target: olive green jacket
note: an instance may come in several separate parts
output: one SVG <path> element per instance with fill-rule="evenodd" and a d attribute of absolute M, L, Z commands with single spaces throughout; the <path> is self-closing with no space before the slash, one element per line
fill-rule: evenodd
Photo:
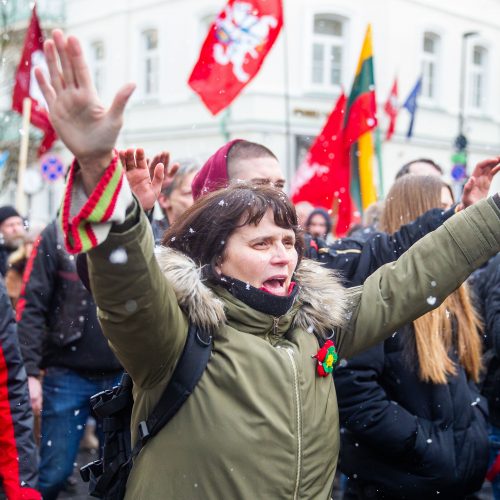
<path fill-rule="evenodd" d="M 146 218 L 136 209 L 129 218 L 129 228 L 115 227 L 104 243 L 89 252 L 90 277 L 104 333 L 116 354 L 134 381 L 133 438 L 138 421 L 144 420 L 154 407 L 170 378 L 185 342 L 189 320 L 214 332 L 213 354 L 195 390 L 173 419 L 145 447 L 135 461 L 127 486 L 127 499 L 329 499 L 339 451 L 339 428 L 337 402 L 332 377 L 318 377 L 314 356 L 319 349 L 315 334 L 326 335 L 334 328 L 336 345 L 341 360 L 379 342 L 399 327 L 435 307 L 477 267 L 500 250 L 500 212 L 491 199 L 477 204 L 450 219 L 440 228 L 417 243 L 397 261 L 381 268 L 366 280 L 365 285 L 348 292 L 340 286 L 334 276 L 315 262 L 304 260 L 294 276 L 300 290 L 294 307 L 285 315 L 277 319 L 252 309 L 219 287 L 210 287 L 200 279 L 200 270 L 188 257 L 166 248 L 154 255 L 152 234 Z M 110 264 L 110 254 L 118 248 L 127 253 L 126 263 Z"/>

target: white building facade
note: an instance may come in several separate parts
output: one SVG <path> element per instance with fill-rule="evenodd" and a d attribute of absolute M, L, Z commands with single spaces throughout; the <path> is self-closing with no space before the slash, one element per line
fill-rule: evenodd
<path fill-rule="evenodd" d="M 449 174 L 462 101 L 464 121 L 463 130 L 469 141 L 469 170 L 479 159 L 500 154 L 500 62 L 494 55 L 500 53 L 500 0 L 312 0 L 284 0 L 284 28 L 259 73 L 228 109 L 213 117 L 187 83 L 210 24 L 225 4 L 225 0 L 66 0 L 66 30 L 80 38 L 90 61 L 97 88 L 105 103 L 110 103 L 115 92 L 126 82 L 135 81 L 137 88 L 127 108 L 119 147 L 143 146 L 150 155 L 167 148 L 174 157 L 193 157 L 202 162 L 227 140 L 239 137 L 263 143 L 277 154 L 290 180 L 307 146 L 320 130 L 333 107 L 342 87 L 349 93 L 367 24 L 372 23 L 376 88 L 382 136 L 388 123 L 382 108 L 394 80 L 398 78 L 400 104 L 404 101 L 419 76 L 423 74 L 423 84 L 412 139 L 405 138 L 410 116 L 404 109 L 399 112 L 396 132 L 391 141 L 382 143 L 383 181 L 386 191 L 400 166 L 411 159 L 425 157 L 435 159 Z"/>

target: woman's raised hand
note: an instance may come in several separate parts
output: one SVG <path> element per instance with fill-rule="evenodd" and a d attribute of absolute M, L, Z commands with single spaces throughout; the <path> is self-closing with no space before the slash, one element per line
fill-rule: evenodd
<path fill-rule="evenodd" d="M 110 108 L 106 109 L 101 103 L 91 80 L 89 69 L 77 38 L 70 36 L 66 38 L 62 31 L 54 30 L 51 38 L 45 42 L 44 49 L 50 76 L 49 82 L 39 67 L 35 69 L 35 75 L 48 106 L 52 124 L 60 138 L 77 159 L 82 170 L 82 179 L 87 192 L 92 191 L 112 158 L 116 140 L 123 122 L 123 114 L 126 104 L 134 89 L 135 84 L 127 84 L 117 93 Z"/>

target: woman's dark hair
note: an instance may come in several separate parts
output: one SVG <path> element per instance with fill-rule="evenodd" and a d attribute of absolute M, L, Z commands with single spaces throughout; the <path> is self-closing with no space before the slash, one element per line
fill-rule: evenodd
<path fill-rule="evenodd" d="M 219 276 L 214 268 L 224 253 L 228 239 L 237 228 L 250 224 L 257 225 L 269 209 L 273 212 L 275 224 L 280 227 L 293 230 L 296 237 L 295 247 L 298 254 L 298 263 L 304 254 L 304 245 L 294 206 L 283 192 L 272 187 L 241 183 L 206 195 L 198 199 L 164 234 L 162 245 L 181 251 L 191 258 L 199 265 L 204 266 L 203 273 L 204 277 L 217 281 Z"/>

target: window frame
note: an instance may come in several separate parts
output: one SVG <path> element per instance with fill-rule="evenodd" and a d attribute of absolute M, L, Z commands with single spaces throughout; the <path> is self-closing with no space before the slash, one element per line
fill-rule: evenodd
<path fill-rule="evenodd" d="M 106 92 L 106 45 L 103 39 L 95 38 L 89 42 L 89 49 L 91 57 L 91 64 L 92 80 L 97 92 L 99 96 L 104 96 Z M 96 48 L 99 44 L 102 47 L 103 57 L 97 57 Z"/>
<path fill-rule="evenodd" d="M 478 115 L 487 113 L 489 73 L 488 67 L 490 60 L 490 51 L 488 45 L 479 40 L 475 40 L 470 42 L 467 53 L 466 74 L 466 108 L 468 112 Z M 482 77 L 482 91 L 481 102 L 478 106 L 474 101 L 475 101 L 474 77 L 477 77 L 478 75 Z M 476 49 L 480 49 L 482 51 L 484 60 L 480 66 L 474 63 L 474 53 Z"/>
<path fill-rule="evenodd" d="M 160 78 L 161 70 L 160 66 L 161 62 L 160 55 L 160 30 L 155 27 L 148 27 L 140 30 L 140 42 L 139 46 L 140 62 L 139 64 L 141 77 L 141 93 L 143 98 L 154 100 L 159 98 L 160 88 Z M 156 36 L 156 46 L 148 50 L 146 37 L 154 32 Z M 155 75 L 155 80 L 151 90 L 148 91 L 148 84 L 149 80 L 148 75 L 151 74 Z M 151 62 L 153 63 L 153 69 L 148 71 L 147 65 Z"/>
<path fill-rule="evenodd" d="M 429 106 L 437 106 L 440 101 L 440 90 L 442 51 L 443 44 L 442 37 L 436 30 L 428 30 L 423 31 L 421 39 L 420 54 L 422 81 L 422 90 L 419 99 L 422 104 Z M 425 70 L 425 65 L 433 69 L 432 82 L 432 95 L 424 94 L 424 90 L 428 89 L 429 83 L 429 72 Z M 425 42 L 426 38 L 432 39 L 435 49 L 433 53 L 425 51 Z"/>
<path fill-rule="evenodd" d="M 305 86 L 307 90 L 316 93 L 323 93 L 334 94 L 339 93 L 345 80 L 349 55 L 349 43 L 350 21 L 349 17 L 338 12 L 327 11 L 322 9 L 311 12 L 308 19 L 309 27 L 309 43 L 307 43 L 305 48 L 306 52 L 305 79 Z M 322 18 L 339 22 L 342 28 L 342 33 L 340 36 L 321 34 L 315 32 L 315 23 L 318 18 Z M 321 83 L 314 82 L 313 78 L 314 62 L 313 52 L 316 44 L 323 46 L 323 66 L 322 70 L 323 76 Z M 338 70 L 339 72 L 339 81 L 332 84 L 330 79 L 332 68 L 332 63 L 328 64 L 328 55 L 333 47 L 340 47 L 341 53 L 341 59 Z"/>

